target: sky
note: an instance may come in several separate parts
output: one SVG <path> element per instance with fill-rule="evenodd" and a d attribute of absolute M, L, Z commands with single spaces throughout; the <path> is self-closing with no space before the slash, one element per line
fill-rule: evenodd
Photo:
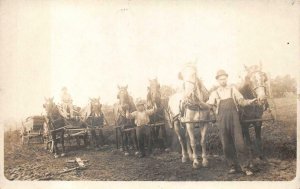
<path fill-rule="evenodd" d="M 16 118 L 20 119 L 30 115 L 41 114 L 43 110 L 42 105 L 45 97 L 54 97 L 56 102 L 60 101 L 59 94 L 62 87 L 66 86 L 69 90 L 76 105 L 83 106 L 88 103 L 88 97 L 101 97 L 101 103 L 115 104 L 118 89 L 117 85 L 128 85 L 128 90 L 134 98 L 146 96 L 148 79 L 157 77 L 161 84 L 170 85 L 174 87 L 181 85 L 176 76 L 184 64 L 188 62 L 196 62 L 198 69 L 198 74 L 208 88 L 215 84 L 215 74 L 218 69 L 225 69 L 230 75 L 229 80 L 233 83 L 238 81 L 239 75 L 243 70 L 245 65 L 250 65 L 262 62 L 264 70 L 273 76 L 290 74 L 294 77 L 299 76 L 299 3 L 289 4 L 282 1 L 191 1 L 187 2 L 179 1 L 143 1 L 139 2 L 131 1 L 43 1 L 39 0 L 31 1 L 2 0 L 0 6 L 0 66 L 1 70 L 0 83 L 1 113 L 0 120 L 11 118 Z"/>

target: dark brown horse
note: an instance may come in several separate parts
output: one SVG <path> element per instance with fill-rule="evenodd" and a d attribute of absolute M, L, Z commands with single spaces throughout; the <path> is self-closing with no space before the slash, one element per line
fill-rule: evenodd
<path fill-rule="evenodd" d="M 263 72 L 261 68 L 261 64 L 259 65 L 254 65 L 249 67 L 245 67 L 247 74 L 244 79 L 243 83 L 239 89 L 239 90 L 245 99 L 252 99 L 257 98 L 258 102 L 252 105 L 244 107 L 240 107 L 240 116 L 243 134 L 245 142 L 248 146 L 251 146 L 251 143 L 249 131 L 249 127 L 253 124 L 255 131 L 255 146 L 254 150 L 259 154 L 259 159 L 265 159 L 263 152 L 262 146 L 261 133 L 262 121 L 244 122 L 247 120 L 261 119 L 264 112 L 266 110 L 269 108 L 267 100 L 267 88 L 266 82 L 268 79 L 266 73 Z"/>
<path fill-rule="evenodd" d="M 99 148 L 99 147 L 104 145 L 104 137 L 102 129 L 106 121 L 103 113 L 101 109 L 102 108 L 102 104 L 100 102 L 100 98 L 90 98 L 90 102 L 88 107 L 89 109 L 88 114 L 90 115 L 86 115 L 86 117 L 85 122 L 88 128 L 90 140 L 90 145 L 96 149 L 97 151 Z"/>
<path fill-rule="evenodd" d="M 163 104 L 161 96 L 160 85 L 156 78 L 154 79 L 149 81 L 148 91 L 147 96 L 147 109 L 152 109 L 155 104 L 157 108 L 156 113 L 150 116 L 150 124 L 159 123 L 164 123 L 166 122 L 165 117 L 165 108 Z M 153 126 L 151 129 L 151 133 L 153 141 L 154 144 L 160 148 L 169 151 L 169 149 L 167 146 L 167 137 L 165 124 L 157 126 Z"/>
<path fill-rule="evenodd" d="M 136 110 L 136 108 L 133 102 L 133 98 L 129 95 L 127 90 L 128 86 L 122 87 L 118 86 L 119 91 L 117 97 L 117 99 L 120 101 L 114 105 L 115 124 L 116 126 L 120 126 L 121 139 L 122 145 L 121 151 L 125 150 L 125 155 L 128 155 L 129 148 L 130 148 L 134 145 L 135 145 L 137 149 L 137 144 L 135 136 L 133 136 L 131 132 L 125 132 L 124 133 L 125 129 L 132 128 L 136 126 L 133 119 L 127 119 L 126 116 L 126 110 L 130 113 Z"/>
<path fill-rule="evenodd" d="M 55 158 L 59 157 L 58 152 L 59 154 L 58 146 L 57 148 L 58 139 L 61 144 L 62 147 L 61 156 L 63 156 L 65 155 L 64 136 L 65 131 L 64 126 L 66 125 L 65 120 L 61 115 L 57 106 L 53 101 L 53 98 L 45 98 L 46 102 L 43 105 L 47 113 L 47 115 L 48 123 L 45 125 L 48 125 L 49 134 L 50 134 L 49 138 L 52 142 L 52 145 Z M 46 144 L 47 146 L 49 145 L 47 144 Z"/>

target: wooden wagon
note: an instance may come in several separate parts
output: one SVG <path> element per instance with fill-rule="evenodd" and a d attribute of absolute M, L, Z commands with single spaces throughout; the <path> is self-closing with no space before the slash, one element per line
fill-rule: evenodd
<path fill-rule="evenodd" d="M 21 137 L 22 135 L 22 144 L 29 144 L 31 140 L 35 140 L 35 143 L 43 143 L 44 141 L 43 135 L 44 131 L 45 116 L 31 116 L 27 118 L 26 118 L 25 122 L 22 122 Z"/>

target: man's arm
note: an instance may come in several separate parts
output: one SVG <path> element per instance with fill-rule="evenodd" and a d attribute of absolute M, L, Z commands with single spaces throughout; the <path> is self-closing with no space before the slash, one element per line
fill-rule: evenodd
<path fill-rule="evenodd" d="M 208 102 L 207 100 L 206 105 L 210 106 L 209 107 L 210 110 L 213 106 L 216 106 L 216 102 L 217 96 L 215 91 L 213 91 L 209 97 Z"/>
<path fill-rule="evenodd" d="M 132 119 L 136 117 L 136 112 L 138 111 L 135 111 L 131 113 L 128 112 L 130 111 L 126 111 L 126 118 L 128 119 Z"/>

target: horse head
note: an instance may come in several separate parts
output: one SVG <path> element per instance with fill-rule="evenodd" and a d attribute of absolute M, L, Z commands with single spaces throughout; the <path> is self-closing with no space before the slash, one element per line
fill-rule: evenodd
<path fill-rule="evenodd" d="M 261 62 L 259 65 L 255 65 L 249 66 L 250 67 L 245 66 L 245 69 L 247 73 L 245 77 L 245 85 L 247 85 L 250 89 L 253 95 L 253 96 L 257 98 L 259 103 L 264 103 L 267 97 L 266 84 L 267 79 L 268 81 L 267 75 L 266 73 L 262 71 L 262 67 Z"/>
<path fill-rule="evenodd" d="M 90 98 L 91 110 L 92 113 L 98 115 L 100 115 L 101 111 L 102 104 L 100 102 L 100 97 L 96 98 Z"/>
<path fill-rule="evenodd" d="M 151 102 L 152 103 L 160 104 L 161 96 L 160 89 L 160 85 L 157 79 L 157 78 L 153 79 L 149 79 L 148 93 L 147 97 L 147 101 Z"/>
<path fill-rule="evenodd" d="M 43 106 L 45 109 L 48 115 L 53 113 L 55 111 L 56 107 L 55 102 L 54 104 L 54 99 L 53 97 L 51 98 L 45 98 L 45 104 L 44 102 Z"/>
<path fill-rule="evenodd" d="M 179 76 L 178 74 L 179 79 L 183 80 L 184 97 L 186 98 L 190 98 L 196 95 L 197 83 L 198 80 L 197 75 L 197 70 L 196 65 L 192 64 L 187 64 L 179 74 Z"/>
<path fill-rule="evenodd" d="M 118 92 L 117 98 L 119 99 L 119 104 L 124 111 L 129 109 L 130 105 L 131 105 L 130 101 L 130 97 L 127 90 L 128 89 L 128 85 L 124 86 L 118 86 L 119 91 Z"/>

